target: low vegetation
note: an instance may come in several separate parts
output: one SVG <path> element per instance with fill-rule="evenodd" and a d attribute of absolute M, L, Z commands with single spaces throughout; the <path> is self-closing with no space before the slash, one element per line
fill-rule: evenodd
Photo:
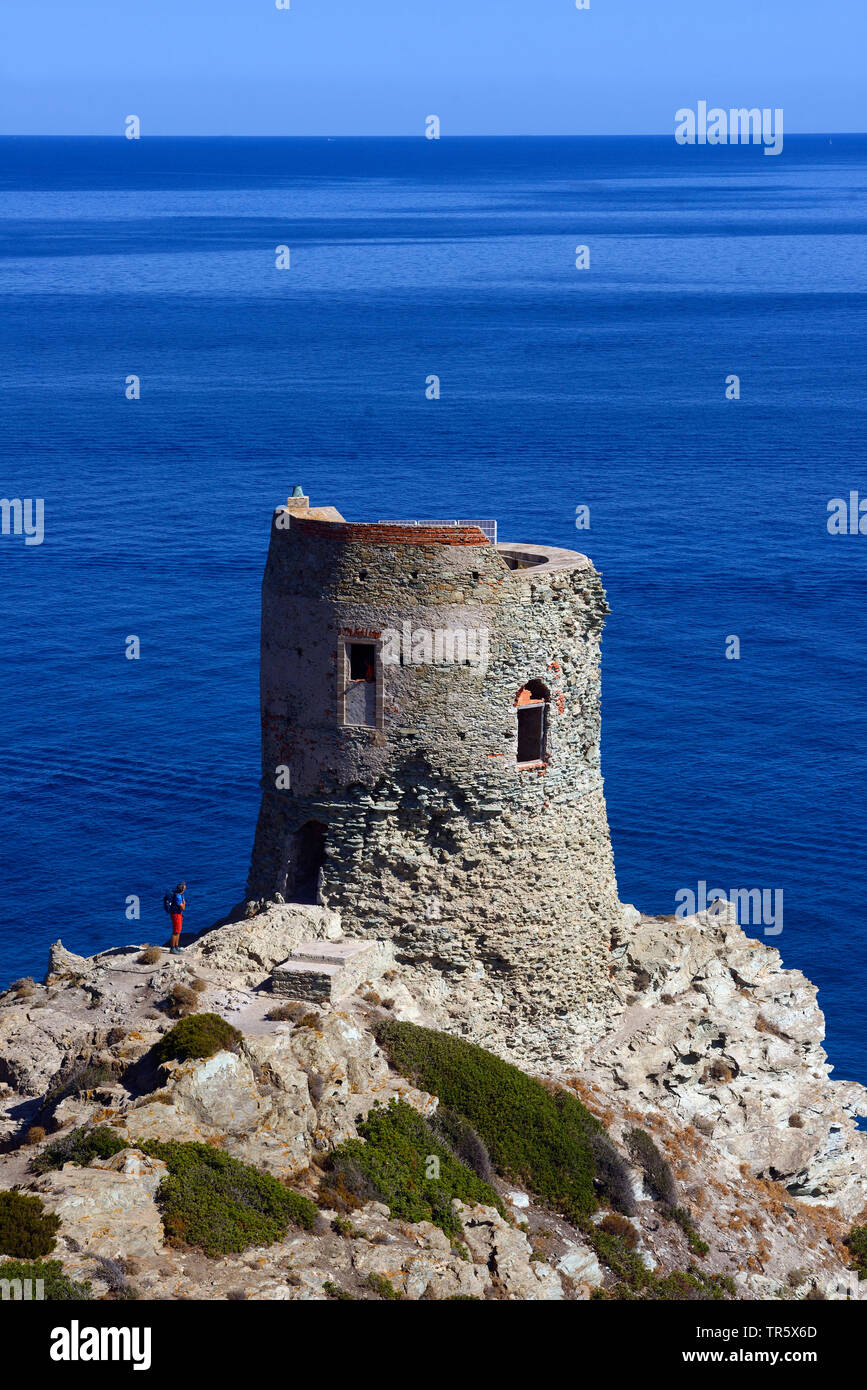
<path fill-rule="evenodd" d="M 494 1206 L 503 1213 L 503 1204 L 492 1188 L 436 1138 L 429 1124 L 407 1102 L 394 1100 L 387 1107 L 375 1106 L 359 1128 L 360 1138 L 347 1140 L 328 1157 L 328 1170 L 319 1191 L 320 1205 L 350 1211 L 373 1199 L 387 1204 L 392 1217 L 412 1223 L 426 1221 L 438 1226 L 451 1238 L 461 1235 L 461 1224 L 452 1207 L 452 1200 Z"/>
<path fill-rule="evenodd" d="M 591 1220 L 584 1223 L 582 1229 L 586 1240 L 593 1248 L 601 1264 L 607 1267 L 615 1277 L 611 1287 L 597 1289 L 592 1296 L 596 1299 L 623 1301 L 716 1301 L 733 1299 L 737 1296 L 734 1282 L 727 1276 L 705 1274 L 692 1265 L 686 1272 L 677 1270 L 661 1275 L 648 1269 L 637 1249 L 637 1234 L 633 1227 L 629 1232 L 619 1227 L 619 1218 L 606 1217 L 598 1227 Z"/>
<path fill-rule="evenodd" d="M 153 1049 L 154 1060 L 159 1064 L 170 1060 L 207 1059 L 219 1051 L 236 1049 L 242 1038 L 242 1034 L 217 1014 L 211 1013 L 192 1014 L 180 1020 L 163 1036 Z"/>
<path fill-rule="evenodd" d="M 43 1294 L 45 1301 L 85 1301 L 92 1298 L 92 1290 L 89 1281 L 75 1282 L 65 1275 L 60 1260 L 44 1261 L 40 1260 L 32 1261 L 9 1260 L 0 1262 L 0 1285 L 20 1283 L 24 1286 L 28 1280 L 34 1287 L 40 1280 L 43 1285 Z M 36 1294 L 35 1288 L 31 1288 L 31 1295 L 35 1300 Z"/>
<path fill-rule="evenodd" d="M 672 1216 L 678 1205 L 677 1185 L 671 1167 L 658 1148 L 651 1136 L 643 1128 L 633 1127 L 626 1133 L 626 1144 L 636 1163 L 641 1167 L 656 1198 L 662 1202 Z"/>
<path fill-rule="evenodd" d="M 670 1165 L 650 1135 L 644 1129 L 634 1127 L 626 1133 L 626 1144 L 636 1163 L 642 1168 L 648 1184 L 657 1200 L 661 1202 L 664 1217 L 677 1223 L 684 1232 L 691 1253 L 699 1257 L 707 1256 L 710 1246 L 699 1234 L 689 1208 L 679 1204 L 677 1183 Z"/>
<path fill-rule="evenodd" d="M 472 1170 L 486 1183 L 492 1184 L 494 1171 L 486 1146 L 477 1132 L 460 1114 L 441 1105 L 427 1121 L 436 1138 L 462 1163 Z"/>
<path fill-rule="evenodd" d="M 64 1099 L 74 1096 L 85 1096 L 96 1089 L 114 1084 L 117 1080 L 117 1076 L 112 1066 L 104 1062 L 85 1062 L 77 1064 L 69 1074 L 50 1088 L 46 1095 L 43 1109 L 53 1109 Z"/>
<path fill-rule="evenodd" d="M 692 1215 L 688 1208 L 676 1207 L 670 1213 L 672 1219 L 679 1225 L 686 1235 L 690 1251 L 697 1256 L 704 1257 L 709 1251 L 709 1244 L 702 1239 L 694 1224 Z"/>
<path fill-rule="evenodd" d="M 271 1244 L 283 1238 L 290 1225 L 312 1230 L 318 1212 L 313 1202 L 287 1188 L 275 1178 L 206 1144 L 150 1140 L 140 1146 L 145 1152 L 165 1162 L 169 1171 L 158 1189 L 157 1202 L 161 1210 L 167 1239 L 171 1244 L 196 1246 L 212 1257 L 245 1250 L 251 1246 Z"/>
<path fill-rule="evenodd" d="M 625 1170 L 599 1121 L 575 1096 L 561 1089 L 551 1089 L 485 1050 L 466 1041 L 407 1023 L 384 1021 L 376 1028 L 377 1039 L 398 1071 L 424 1089 L 437 1095 L 443 1104 L 469 1124 L 481 1138 L 496 1169 L 518 1183 L 524 1184 L 568 1219 L 579 1221 L 598 1208 L 597 1190 L 602 1190 L 613 1205 L 630 1200 Z"/>
<path fill-rule="evenodd" d="M 851 1263 L 858 1273 L 859 1281 L 867 1278 L 867 1226 L 854 1226 L 849 1233 L 845 1242 L 848 1249 Z"/>
<path fill-rule="evenodd" d="M 330 1280 L 325 1280 L 323 1284 L 323 1288 L 329 1299 L 341 1301 L 355 1301 L 355 1295 Z"/>
<path fill-rule="evenodd" d="M 172 1018 L 181 1019 L 188 1017 L 193 1014 L 197 1004 L 197 994 L 187 985 L 181 982 L 176 982 L 171 987 L 168 995 L 159 1007 Z"/>
<path fill-rule="evenodd" d="M 322 1019 L 319 1013 L 311 1009 L 309 1003 L 295 1000 L 285 1000 L 275 1006 L 267 1013 L 266 1017 L 269 1021 L 286 1022 L 291 1022 L 297 1027 L 311 1027 L 317 1029 L 321 1027 Z"/>
<path fill-rule="evenodd" d="M 106 1159 L 128 1147 L 128 1141 L 123 1139 L 112 1129 L 105 1125 L 91 1128 L 79 1127 L 49 1145 L 31 1161 L 31 1170 L 36 1173 L 43 1173 L 62 1168 L 65 1162 L 87 1167 L 95 1158 Z"/>
<path fill-rule="evenodd" d="M 51 1253 L 56 1243 L 55 1237 L 60 1225 L 59 1217 L 45 1211 L 41 1198 L 12 1190 L 0 1191 L 0 1254 L 26 1260 L 37 1260 Z"/>
<path fill-rule="evenodd" d="M 635 1249 L 639 1242 L 639 1235 L 637 1230 L 630 1220 L 626 1217 L 617 1213 L 612 1212 L 606 1214 L 599 1224 L 600 1230 L 608 1236 L 619 1237 L 626 1248 L 630 1250 Z"/>
<path fill-rule="evenodd" d="M 394 1287 L 387 1278 L 375 1273 L 369 1273 L 367 1282 L 368 1287 L 382 1298 L 388 1300 L 399 1300 L 403 1298 L 403 1294 Z"/>

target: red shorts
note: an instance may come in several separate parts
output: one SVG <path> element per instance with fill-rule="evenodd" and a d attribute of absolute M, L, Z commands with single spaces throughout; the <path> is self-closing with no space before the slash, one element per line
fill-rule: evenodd
<path fill-rule="evenodd" d="M 178 935 L 182 932 L 183 920 L 183 913 L 171 913 L 172 933 L 174 935 Z"/>

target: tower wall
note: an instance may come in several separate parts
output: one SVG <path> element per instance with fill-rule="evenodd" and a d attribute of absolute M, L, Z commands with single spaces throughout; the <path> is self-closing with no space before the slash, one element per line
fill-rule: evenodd
<path fill-rule="evenodd" d="M 312 520 L 276 512 L 263 587 L 261 663 L 263 794 L 247 896 L 294 896 L 311 841 L 324 832 L 317 899 L 340 911 L 346 934 L 392 937 L 400 959 L 462 979 L 476 999 L 475 1036 L 497 1027 L 522 1047 L 531 1033 L 557 1056 L 557 1037 L 600 1009 L 607 989 L 610 931 L 619 913 L 600 771 L 599 640 L 607 607 L 599 576 L 588 559 L 573 552 L 521 545 L 494 547 L 474 528 L 387 527 Z M 377 650 L 376 692 L 367 691 L 375 727 L 344 727 L 345 642 L 370 641 Z M 544 701 L 546 739 L 536 766 L 517 767 L 519 711 L 530 681 L 532 698 Z M 426 663 L 423 633 L 476 633 L 473 660 Z M 399 660 L 387 661 L 389 633 L 401 634 Z"/>

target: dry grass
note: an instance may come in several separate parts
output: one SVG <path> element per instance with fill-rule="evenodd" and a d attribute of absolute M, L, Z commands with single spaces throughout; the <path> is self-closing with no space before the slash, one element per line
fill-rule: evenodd
<path fill-rule="evenodd" d="M 198 1003 L 196 991 L 181 983 L 177 983 L 172 986 L 168 996 L 162 1006 L 164 1012 L 174 1019 L 180 1019 L 186 1017 L 194 1012 Z"/>

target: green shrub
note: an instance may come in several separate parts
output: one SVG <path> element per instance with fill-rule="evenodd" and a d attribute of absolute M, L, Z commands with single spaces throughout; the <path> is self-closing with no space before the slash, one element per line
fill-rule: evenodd
<path fill-rule="evenodd" d="M 700 1236 L 695 1226 L 689 1209 L 677 1206 L 671 1213 L 671 1219 L 677 1222 L 686 1234 L 689 1246 L 692 1253 L 702 1257 L 708 1253 L 710 1247 Z"/>
<path fill-rule="evenodd" d="M 39 1259 L 52 1251 L 55 1244 L 55 1236 L 61 1221 L 56 1215 L 45 1212 L 41 1198 L 12 1190 L 0 1191 L 0 1253 L 27 1260 Z"/>
<path fill-rule="evenodd" d="M 80 1301 L 89 1300 L 92 1296 L 91 1284 L 87 1281 L 80 1283 L 74 1282 L 64 1274 L 60 1260 L 27 1262 L 10 1260 L 0 1262 L 0 1281 L 30 1280 L 34 1283 L 38 1280 L 44 1281 L 44 1297 L 46 1301 Z"/>
<path fill-rule="evenodd" d="M 518 1183 L 524 1184 L 568 1218 L 576 1220 L 595 1210 L 598 1205 L 594 1188 L 595 1165 L 591 1137 L 604 1132 L 602 1125 L 576 1097 L 562 1090 L 549 1090 L 541 1083 L 483 1049 L 458 1038 L 407 1023 L 383 1020 L 376 1030 L 377 1039 L 398 1071 L 421 1087 L 437 1095 L 444 1104 L 464 1118 L 480 1135 L 496 1168 Z"/>
<path fill-rule="evenodd" d="M 368 1286 L 381 1297 L 388 1300 L 399 1300 L 403 1298 L 403 1294 L 399 1291 L 395 1289 L 388 1279 L 375 1273 L 369 1273 L 367 1282 Z"/>
<path fill-rule="evenodd" d="M 290 1224 L 312 1230 L 317 1214 L 316 1206 L 308 1199 L 287 1189 L 277 1179 L 206 1144 L 152 1141 L 140 1145 L 145 1152 L 167 1163 L 169 1171 L 156 1193 L 168 1241 L 197 1246 L 211 1257 L 244 1250 L 251 1246 L 271 1244 L 283 1237 Z"/>
<path fill-rule="evenodd" d="M 628 1250 L 635 1249 L 639 1242 L 639 1233 L 628 1218 L 618 1213 L 611 1212 L 606 1214 L 599 1224 L 600 1230 L 610 1236 L 619 1237 Z"/>
<path fill-rule="evenodd" d="M 643 1269 L 643 1276 L 637 1279 L 621 1279 L 608 1289 L 597 1289 L 592 1296 L 604 1300 L 627 1301 L 717 1301 L 736 1299 L 737 1291 L 734 1282 L 728 1275 L 706 1275 L 692 1266 L 688 1271 L 676 1270 L 660 1276 Z"/>
<path fill-rule="evenodd" d="M 454 1155 L 457 1159 L 471 1169 L 485 1182 L 490 1184 L 494 1176 L 493 1167 L 485 1144 L 474 1128 L 460 1115 L 442 1104 L 430 1118 L 428 1122 L 434 1134 Z"/>
<path fill-rule="evenodd" d="M 388 1205 L 392 1217 L 413 1223 L 425 1220 L 440 1227 L 448 1236 L 458 1236 L 463 1228 L 451 1205 L 454 1198 L 468 1204 L 483 1203 L 504 1211 L 499 1195 L 440 1143 L 423 1117 L 404 1101 L 393 1100 L 387 1108 L 375 1105 L 359 1128 L 361 1138 L 349 1140 L 332 1152 L 327 1161 L 328 1174 L 320 1191 L 320 1200 L 333 1201 L 332 1193 L 349 1192 L 359 1201 L 379 1200 Z M 439 1177 L 427 1177 L 431 1157 L 438 1161 Z"/>
<path fill-rule="evenodd" d="M 643 1129 L 635 1127 L 626 1132 L 626 1143 L 633 1157 L 643 1170 L 653 1191 L 673 1215 L 678 1205 L 677 1185 L 670 1166 L 649 1134 Z"/>
<path fill-rule="evenodd" d="M 848 1248 L 851 1261 L 858 1274 L 859 1280 L 867 1278 L 867 1226 L 854 1226 L 846 1238 L 845 1243 Z"/>
<path fill-rule="evenodd" d="M 154 1047 L 153 1056 L 157 1064 L 172 1060 L 205 1059 L 222 1050 L 234 1050 L 241 1041 L 241 1033 L 221 1017 L 213 1013 L 193 1014 L 182 1019 L 170 1029 Z"/>
<path fill-rule="evenodd" d="M 64 1164 L 70 1162 L 83 1167 L 89 1165 L 95 1158 L 106 1159 L 128 1147 L 128 1142 L 107 1126 L 97 1126 L 92 1128 L 80 1127 L 52 1143 L 31 1161 L 31 1171 L 41 1173 L 62 1168 Z"/>
<path fill-rule="evenodd" d="M 667 1275 L 653 1279 L 645 1297 L 657 1301 L 720 1301 L 736 1298 L 736 1287 L 733 1280 L 727 1275 L 706 1275 L 692 1266 L 688 1271 L 672 1271 Z"/>
<path fill-rule="evenodd" d="M 598 1257 L 600 1265 L 608 1268 L 618 1281 L 611 1296 L 618 1298 L 635 1298 L 643 1296 L 643 1292 L 652 1285 L 652 1276 L 643 1260 L 633 1247 L 635 1243 L 616 1229 L 607 1221 L 598 1226 L 591 1221 L 585 1221 L 582 1230 L 586 1240 Z"/>
<path fill-rule="evenodd" d="M 595 1182 L 618 1213 L 629 1216 L 635 1213 L 635 1200 L 629 1166 L 614 1145 L 606 1132 L 591 1134 L 590 1145 L 594 1163 Z"/>
<path fill-rule="evenodd" d="M 60 1101 L 72 1096 L 82 1096 L 97 1088 L 113 1084 L 118 1079 L 112 1067 L 105 1063 L 79 1063 L 65 1079 L 58 1082 L 46 1093 L 45 1101 L 41 1109 L 54 1109 Z"/>
<path fill-rule="evenodd" d="M 355 1301 L 355 1295 L 330 1280 L 325 1280 L 323 1284 L 323 1288 L 329 1298 L 334 1300 L 345 1301 Z"/>

